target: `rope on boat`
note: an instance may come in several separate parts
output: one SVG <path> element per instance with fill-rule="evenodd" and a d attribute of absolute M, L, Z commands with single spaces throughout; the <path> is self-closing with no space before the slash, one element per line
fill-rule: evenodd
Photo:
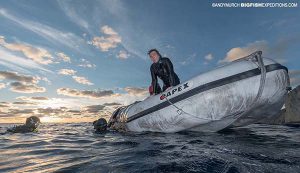
<path fill-rule="evenodd" d="M 266 68 L 263 61 L 262 55 L 262 51 L 256 51 L 258 52 L 254 52 L 252 55 L 256 60 L 258 62 L 259 68 L 261 72 L 261 75 L 259 89 L 257 94 L 251 105 L 242 113 L 235 118 L 237 119 L 247 114 L 257 105 L 258 101 L 262 95 L 265 86 L 266 74 Z M 233 121 L 230 123 L 233 123 L 234 119 Z"/>
<path fill-rule="evenodd" d="M 215 119 L 206 118 L 202 118 L 191 114 L 186 112 L 181 108 L 178 107 L 174 104 L 166 97 L 165 97 L 168 102 L 177 109 L 177 112 L 180 116 L 182 113 L 182 112 L 195 118 L 203 120 L 208 120 L 212 121 Z"/>

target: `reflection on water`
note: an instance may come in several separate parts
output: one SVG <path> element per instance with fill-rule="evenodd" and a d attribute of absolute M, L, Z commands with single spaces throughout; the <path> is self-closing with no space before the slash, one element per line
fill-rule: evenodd
<path fill-rule="evenodd" d="M 39 133 L 17 134 L 8 134 L 0 135 L 0 172 L 95 172 L 299 172 L 300 168 L 300 127 L 254 125 L 244 128 L 229 130 L 218 133 L 205 133 L 185 132 L 173 134 L 153 133 L 126 133 L 109 132 L 104 134 L 94 134 L 91 123 L 82 123 L 78 124 L 41 124 Z M 3 132 L 9 125 L 1 124 L 0 132 Z"/>

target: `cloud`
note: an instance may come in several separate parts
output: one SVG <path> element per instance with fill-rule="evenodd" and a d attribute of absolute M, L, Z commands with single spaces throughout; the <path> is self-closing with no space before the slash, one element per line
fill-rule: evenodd
<path fill-rule="evenodd" d="M 57 94 L 62 95 L 73 97 L 78 97 L 93 98 L 95 99 L 109 96 L 113 96 L 114 94 L 112 90 L 100 90 L 96 91 L 88 90 L 82 90 L 82 91 L 74 89 L 68 88 L 60 88 L 58 89 L 57 90 Z"/>
<path fill-rule="evenodd" d="M 119 59 L 127 59 L 130 55 L 131 54 L 127 54 L 129 53 L 123 50 L 120 50 L 117 56 Z"/>
<path fill-rule="evenodd" d="M 37 77 L 39 81 L 40 80 L 44 81 L 48 84 L 51 85 L 51 81 L 49 80 L 47 79 L 49 78 L 43 77 Z"/>
<path fill-rule="evenodd" d="M 60 59 L 65 62 L 71 63 L 71 58 L 65 54 L 61 52 L 60 53 L 56 53 L 56 54 L 58 57 Z"/>
<path fill-rule="evenodd" d="M 300 35 L 298 34 L 299 35 L 295 35 L 279 39 L 278 41 L 271 44 L 264 40 L 260 41 L 256 41 L 252 43 L 248 43 L 246 46 L 242 47 L 237 47 L 230 49 L 227 53 L 225 58 L 219 61 L 219 63 L 229 62 L 246 56 L 256 51 L 260 50 L 263 52 L 263 56 L 265 57 L 269 57 L 282 62 L 284 63 L 287 61 L 287 57 L 285 57 L 285 54 L 288 49 L 296 44 L 300 43 Z"/>
<path fill-rule="evenodd" d="M 50 107 L 46 108 L 37 108 L 37 112 L 43 115 L 55 115 L 57 116 L 66 112 L 67 110 L 68 109 L 63 107 L 57 108 L 53 108 Z"/>
<path fill-rule="evenodd" d="M 73 75 L 78 71 L 76 71 L 72 69 L 63 69 L 59 70 L 58 74 L 65 75 Z"/>
<path fill-rule="evenodd" d="M 116 32 L 110 27 L 106 25 L 102 27 L 101 30 L 103 34 L 104 32 L 104 34 L 113 36 L 114 35 L 118 35 L 118 33 Z"/>
<path fill-rule="evenodd" d="M 74 109 L 79 109 L 83 106 L 94 104 L 95 100 L 93 100 L 89 98 L 78 97 L 76 98 L 57 98 L 39 97 L 35 97 L 19 96 L 21 97 L 16 97 L 17 100 L 20 101 L 32 102 L 37 104 L 37 107 L 45 108 L 48 107 L 57 108 L 64 107 L 68 107 Z M 105 101 L 99 100 L 98 100 L 100 104 Z"/>
<path fill-rule="evenodd" d="M 290 78 L 291 86 L 298 86 L 300 83 L 300 70 L 290 70 L 289 73 Z"/>
<path fill-rule="evenodd" d="M 118 20 L 119 22 L 115 23 L 115 25 L 118 29 L 119 34 L 123 36 L 122 41 L 122 47 L 128 52 L 132 55 L 140 58 L 145 60 L 148 56 L 145 56 L 147 50 L 151 47 L 156 47 L 159 45 L 165 45 L 165 43 L 162 43 L 160 38 L 162 35 L 156 32 L 151 29 L 147 30 L 145 35 L 145 30 L 140 30 L 136 28 L 136 21 L 131 19 L 130 17 L 131 12 L 130 8 L 127 3 L 121 0 L 103 0 L 97 2 L 101 4 L 99 4 L 97 14 L 101 16 L 104 10 L 110 18 Z"/>
<path fill-rule="evenodd" d="M 148 94 L 148 89 L 144 88 L 134 87 L 125 87 L 124 90 L 128 93 L 132 95 L 144 95 Z"/>
<path fill-rule="evenodd" d="M 74 76 L 71 77 L 78 83 L 86 85 L 95 85 L 89 81 L 89 80 L 84 77 Z"/>
<path fill-rule="evenodd" d="M 208 62 L 214 59 L 214 58 L 212 54 L 213 53 L 210 53 L 204 56 L 204 60 L 205 58 L 204 63 L 206 65 L 210 63 Z"/>
<path fill-rule="evenodd" d="M 6 102 L 0 102 L 0 108 L 4 108 L 5 106 L 5 108 L 10 106 L 10 103 Z"/>
<path fill-rule="evenodd" d="M 86 113 L 97 113 L 104 109 L 106 107 L 103 105 L 89 105 L 91 106 L 87 106 L 83 108 L 83 111 Z"/>
<path fill-rule="evenodd" d="M 193 62 L 195 58 L 197 55 L 198 54 L 194 53 L 189 56 L 184 60 L 180 62 L 178 62 L 182 65 L 187 65 Z"/>
<path fill-rule="evenodd" d="M 79 110 L 68 110 L 67 112 L 71 113 L 75 113 L 76 115 L 81 114 L 81 111 Z"/>
<path fill-rule="evenodd" d="M 49 100 L 49 98 L 47 97 L 33 97 L 19 96 L 21 97 L 17 97 L 16 99 L 24 101 L 40 101 L 43 100 L 41 101 L 45 100 Z"/>
<path fill-rule="evenodd" d="M 13 102 L 13 105 L 17 105 L 26 106 L 31 106 L 36 105 L 36 103 L 30 102 Z"/>
<path fill-rule="evenodd" d="M 231 49 L 227 52 L 226 57 L 222 60 L 218 62 L 221 63 L 233 61 L 246 56 L 256 51 L 260 50 L 264 52 L 264 53 L 268 52 L 269 48 L 268 43 L 265 41 L 255 41 L 255 42 L 247 44 L 245 47 L 236 47 Z"/>
<path fill-rule="evenodd" d="M 35 33 L 53 43 L 56 45 L 61 44 L 70 48 L 77 51 L 78 51 L 79 44 L 81 48 L 82 47 L 86 45 L 85 41 L 81 38 L 73 33 L 69 32 L 64 32 L 56 29 L 47 25 L 32 21 L 24 18 L 18 17 L 10 13 L 6 10 L 2 8 L 0 8 L 0 12 L 1 16 L 6 18 L 18 24 L 24 28 Z"/>
<path fill-rule="evenodd" d="M 122 104 L 114 102 L 110 103 L 105 103 L 102 105 L 107 106 L 118 106 L 122 105 Z"/>
<path fill-rule="evenodd" d="M 42 48 L 38 47 L 35 47 L 31 45 L 23 43 L 8 43 L 6 42 L 4 37 L 2 36 L 0 36 L 0 45 L 4 47 L 9 50 L 14 51 L 22 52 L 25 56 L 26 57 L 38 63 L 43 64 L 49 64 L 53 63 L 53 58 L 51 54 L 46 50 Z"/>
<path fill-rule="evenodd" d="M 214 58 L 212 54 L 210 53 L 208 54 L 204 57 L 206 59 L 204 60 L 210 61 Z"/>
<path fill-rule="evenodd" d="M 289 74 L 291 77 L 300 76 L 300 70 L 291 70 L 290 69 Z"/>
<path fill-rule="evenodd" d="M 26 75 L 22 75 L 16 72 L 4 71 L 0 71 L 0 79 L 12 80 L 20 82 L 31 83 L 38 83 L 39 78 L 37 77 L 30 76 Z"/>
<path fill-rule="evenodd" d="M 295 87 L 299 85 L 300 85 L 300 78 L 298 77 L 299 78 L 296 77 L 292 77 L 294 78 L 290 78 L 291 86 Z"/>
<path fill-rule="evenodd" d="M 102 27 L 101 28 L 101 32 L 106 35 L 104 36 L 98 37 L 94 37 L 92 41 L 91 40 L 91 44 L 98 48 L 102 51 L 108 51 L 109 49 L 116 48 L 118 44 L 120 44 L 122 40 L 122 39 L 116 31 L 115 31 L 110 27 L 106 25 Z"/>
<path fill-rule="evenodd" d="M 10 83 L 11 88 L 9 89 L 12 91 L 20 93 L 39 93 L 44 92 L 47 90 L 43 87 L 40 87 L 35 84 L 28 84 L 20 82 L 14 82 Z"/>
<path fill-rule="evenodd" d="M 9 68 L 15 71 L 24 72 L 28 73 L 30 72 L 26 69 L 35 69 L 45 71 L 51 73 L 53 72 L 45 68 L 39 64 L 30 59 L 24 59 L 26 58 L 16 56 L 2 47 L 0 45 L 0 64 Z"/>
<path fill-rule="evenodd" d="M 71 20 L 73 22 L 86 29 L 90 28 L 89 27 L 89 26 L 88 22 L 81 18 L 81 16 L 77 14 L 77 11 L 81 9 L 82 9 L 84 8 L 75 9 L 69 5 L 66 1 L 57 1 L 60 7 Z M 72 4 L 74 3 L 73 1 Z"/>
<path fill-rule="evenodd" d="M 20 108 L 11 108 L 4 111 L 0 111 L 0 117 L 11 118 L 13 117 L 14 119 L 18 117 L 25 117 L 33 115 L 37 116 L 41 118 L 45 117 L 48 118 L 52 117 L 61 118 L 76 118 L 73 116 L 76 116 L 77 119 L 79 117 L 75 115 L 80 115 L 81 115 L 81 111 L 77 110 L 72 110 L 66 107 L 62 107 L 56 108 L 46 107 L 48 108 L 33 108 L 27 109 L 29 108 L 24 109 Z"/>
<path fill-rule="evenodd" d="M 89 61 L 85 59 L 82 59 L 80 60 L 81 62 L 78 66 L 86 68 L 96 68 L 96 65 L 89 62 Z"/>
<path fill-rule="evenodd" d="M 30 115 L 34 114 L 34 109 L 9 109 L 9 114 L 11 114 L 15 116 L 16 115 L 26 115 L 30 114 Z"/>
<path fill-rule="evenodd" d="M 6 84 L 4 83 L 0 83 L 0 89 L 2 89 L 6 87 Z"/>

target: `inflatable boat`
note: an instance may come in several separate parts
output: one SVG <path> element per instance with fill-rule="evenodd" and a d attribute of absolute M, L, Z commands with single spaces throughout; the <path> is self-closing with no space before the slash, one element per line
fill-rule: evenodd
<path fill-rule="evenodd" d="M 290 85 L 287 68 L 271 59 L 262 57 L 262 51 L 257 51 L 246 57 L 241 58 L 232 62 L 197 76 L 157 95 L 150 96 L 142 101 L 136 102 L 130 105 L 121 107 L 114 111 L 109 121 L 109 125 L 112 127 L 117 124 L 121 125 L 125 130 L 137 132 L 148 131 L 169 133 L 183 131 L 204 131 L 215 132 L 227 128 L 245 126 L 258 121 L 264 118 L 269 118 L 277 114 L 282 107 Z"/>

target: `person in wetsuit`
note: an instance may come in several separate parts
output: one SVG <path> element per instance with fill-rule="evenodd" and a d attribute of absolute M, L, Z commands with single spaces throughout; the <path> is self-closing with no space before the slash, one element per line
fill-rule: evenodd
<path fill-rule="evenodd" d="M 108 123 L 107 123 L 106 119 L 102 118 L 98 118 L 100 119 L 94 121 L 93 124 L 95 131 L 95 132 L 100 133 L 106 132 L 108 127 Z"/>
<path fill-rule="evenodd" d="M 174 72 L 173 65 L 169 58 L 165 57 L 162 57 L 158 50 L 154 49 L 150 49 L 152 50 L 149 50 L 148 54 L 153 63 L 152 64 L 150 68 L 152 80 L 151 87 L 153 91 L 154 94 L 158 94 L 161 93 L 161 89 L 158 83 L 157 77 L 159 77 L 163 82 L 163 91 L 173 86 L 180 84 L 180 81 L 176 73 Z"/>
<path fill-rule="evenodd" d="M 9 129 L 7 129 L 7 132 L 16 133 L 26 133 L 31 132 L 35 132 L 39 131 L 37 130 L 40 123 L 40 119 L 39 118 L 35 116 L 32 116 L 26 119 L 26 123 L 23 125 L 15 126 Z"/>
<path fill-rule="evenodd" d="M 105 118 L 99 118 L 99 119 L 94 121 L 93 124 L 94 128 L 96 133 L 105 133 L 112 130 L 115 130 L 119 132 L 127 132 L 125 123 L 119 122 L 117 119 L 118 112 L 122 109 L 120 108 L 118 108 L 112 115 L 108 123 Z"/>

